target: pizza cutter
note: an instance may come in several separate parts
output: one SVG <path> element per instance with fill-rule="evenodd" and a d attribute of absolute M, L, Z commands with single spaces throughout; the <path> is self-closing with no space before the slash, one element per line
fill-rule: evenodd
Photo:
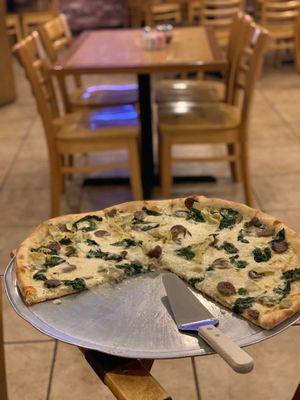
<path fill-rule="evenodd" d="M 252 358 L 233 341 L 216 327 L 219 321 L 208 310 L 196 297 L 180 278 L 173 274 L 169 273 L 162 276 L 162 278 L 175 321 L 180 331 L 196 331 L 201 338 L 214 350 L 230 365 L 232 369 L 239 373 L 248 373 L 253 369 L 254 363 Z"/>

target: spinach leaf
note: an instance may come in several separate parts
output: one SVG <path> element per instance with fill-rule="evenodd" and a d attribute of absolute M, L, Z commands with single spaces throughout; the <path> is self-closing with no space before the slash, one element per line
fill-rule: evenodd
<path fill-rule="evenodd" d="M 33 279 L 35 280 L 39 280 L 44 281 L 47 279 L 45 275 L 46 274 L 44 274 L 40 271 L 39 271 L 33 275 Z"/>
<path fill-rule="evenodd" d="M 193 277 L 195 278 L 191 278 L 188 280 L 189 284 L 192 284 L 190 285 L 194 286 L 198 283 L 202 282 L 204 279 L 204 277 Z"/>
<path fill-rule="evenodd" d="M 257 263 L 264 262 L 268 261 L 271 257 L 271 251 L 269 247 L 267 247 L 263 249 L 257 248 L 255 248 L 252 252 L 254 259 Z"/>
<path fill-rule="evenodd" d="M 298 268 L 291 270 L 287 271 L 282 274 L 282 279 L 288 280 L 288 281 L 292 282 L 299 281 L 300 279 L 300 268 Z"/>
<path fill-rule="evenodd" d="M 175 251 L 175 254 L 181 257 L 186 259 L 187 260 L 191 260 L 195 257 L 195 253 L 191 250 L 191 246 L 187 246 L 187 247 L 182 248 Z"/>
<path fill-rule="evenodd" d="M 138 246 L 142 244 L 143 242 L 139 240 L 139 241 L 129 238 L 127 238 L 122 240 L 111 244 L 113 246 L 117 246 L 122 247 L 126 249 L 133 246 Z"/>
<path fill-rule="evenodd" d="M 158 216 L 162 215 L 161 213 L 155 210 L 151 210 L 144 206 L 143 208 L 142 206 L 142 209 L 147 215 L 152 216 Z"/>
<path fill-rule="evenodd" d="M 241 269 L 245 268 L 248 264 L 248 262 L 243 260 L 239 260 L 235 262 L 236 267 L 240 269 Z"/>
<path fill-rule="evenodd" d="M 219 228 L 221 230 L 225 228 L 232 228 L 237 222 L 237 221 L 241 219 L 241 215 L 236 211 L 232 209 L 228 208 L 222 208 L 220 211 L 222 218 L 220 221 Z"/>
<path fill-rule="evenodd" d="M 87 239 L 86 242 L 88 245 L 93 246 L 99 246 L 99 245 L 96 241 L 91 239 Z"/>
<path fill-rule="evenodd" d="M 96 221 L 100 222 L 104 219 L 101 217 L 99 217 L 95 215 L 88 215 L 84 217 L 73 223 L 73 227 L 77 228 L 76 229 L 76 230 L 80 230 L 84 232 L 87 232 L 95 230 L 97 227 Z"/>
<path fill-rule="evenodd" d="M 278 241 L 284 241 L 285 239 L 285 230 L 283 227 L 281 230 L 277 232 L 277 233 L 273 238 L 273 240 Z"/>
<path fill-rule="evenodd" d="M 84 279 L 82 278 L 76 278 L 73 280 L 64 280 L 63 282 L 66 286 L 70 286 L 75 290 L 82 290 L 86 289 L 86 284 Z"/>
<path fill-rule="evenodd" d="M 157 224 L 144 226 L 140 229 L 143 231 L 148 231 L 156 228 L 160 225 L 158 222 Z"/>
<path fill-rule="evenodd" d="M 238 293 L 239 295 L 243 295 L 243 296 L 248 294 L 248 290 L 246 288 L 242 288 L 242 287 L 238 289 Z"/>
<path fill-rule="evenodd" d="M 249 240 L 245 239 L 245 232 L 242 228 L 239 232 L 237 239 L 239 241 L 243 243 L 249 243 Z"/>
<path fill-rule="evenodd" d="M 197 209 L 193 208 L 191 208 L 187 214 L 186 220 L 190 220 L 190 219 L 196 222 L 205 222 L 205 220 L 203 216 L 201 211 Z"/>
<path fill-rule="evenodd" d="M 64 238 L 60 240 L 59 243 L 63 245 L 68 245 L 72 244 L 72 240 L 69 238 Z"/>
<path fill-rule="evenodd" d="M 147 270 L 141 263 L 137 262 L 131 262 L 133 263 L 128 263 L 116 265 L 117 268 L 124 270 L 124 272 L 127 274 L 125 275 L 131 276 L 142 273 L 147 271 Z"/>
<path fill-rule="evenodd" d="M 65 262 L 65 260 L 58 256 L 49 256 L 51 257 L 47 257 L 45 263 L 44 261 L 43 267 L 48 268 L 50 268 L 60 264 L 64 262 Z"/>
<path fill-rule="evenodd" d="M 234 312 L 240 315 L 247 309 L 250 308 L 255 300 L 255 298 L 253 297 L 248 297 L 244 298 L 238 298 L 235 302 L 233 308 L 233 312 Z"/>
<path fill-rule="evenodd" d="M 86 257 L 89 258 L 98 258 L 106 260 L 113 260 L 120 261 L 124 258 L 119 254 L 112 253 L 106 252 L 104 252 L 99 249 L 97 250 L 91 250 L 88 252 Z"/>
<path fill-rule="evenodd" d="M 239 251 L 232 243 L 225 241 L 224 241 L 222 245 L 218 248 L 223 249 L 227 252 L 227 253 L 232 254 L 238 253 Z"/>

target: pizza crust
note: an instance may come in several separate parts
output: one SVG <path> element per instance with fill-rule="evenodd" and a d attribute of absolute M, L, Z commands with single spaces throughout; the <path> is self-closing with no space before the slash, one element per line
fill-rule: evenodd
<path fill-rule="evenodd" d="M 70 287 L 61 287 L 47 291 L 34 287 L 32 277 L 32 272 L 28 267 L 28 249 L 42 242 L 46 235 L 48 230 L 48 226 L 52 224 L 63 224 L 67 222 L 77 221 L 87 215 L 95 215 L 102 217 L 114 209 L 121 213 L 131 213 L 146 207 L 152 210 L 160 211 L 185 208 L 185 198 L 153 201 L 136 201 L 125 203 L 98 211 L 81 214 L 73 214 L 47 220 L 38 226 L 30 236 L 22 243 L 17 252 L 16 259 L 16 272 L 18 285 L 24 299 L 27 304 L 32 304 L 37 302 L 60 297 L 78 292 Z M 300 260 L 300 235 L 279 221 L 269 215 L 242 204 L 220 199 L 209 199 L 203 196 L 189 196 L 197 201 L 197 207 L 231 208 L 239 212 L 246 218 L 252 219 L 255 215 L 265 224 L 270 227 L 273 226 L 277 231 L 282 228 L 285 229 L 290 245 L 297 256 Z M 258 320 L 255 320 L 245 312 L 242 316 L 266 329 L 271 329 L 296 313 L 300 311 L 300 283 L 295 282 L 293 292 L 289 297 L 291 304 L 289 308 L 269 310 L 260 315 Z M 200 284 L 195 287 L 225 306 L 230 308 L 230 300 L 221 296 L 217 296 L 213 291 L 205 290 L 204 286 Z M 286 270 L 290 269 L 287 264 Z"/>

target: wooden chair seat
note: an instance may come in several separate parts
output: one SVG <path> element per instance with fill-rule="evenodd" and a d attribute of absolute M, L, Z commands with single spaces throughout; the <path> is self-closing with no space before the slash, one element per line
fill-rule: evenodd
<path fill-rule="evenodd" d="M 79 107 L 91 107 L 96 108 L 115 105 L 128 104 L 133 104 L 138 103 L 139 99 L 138 98 L 137 84 L 133 83 L 125 85 L 102 85 L 92 86 L 84 88 L 75 89 L 69 94 L 70 102 L 74 108 Z"/>
<path fill-rule="evenodd" d="M 209 102 L 219 102 L 224 100 L 225 96 L 225 86 L 223 82 L 199 80 L 177 80 L 166 79 L 159 81 L 156 91 L 156 102 L 160 103 L 176 101 Z"/>
<path fill-rule="evenodd" d="M 132 106 L 127 106 L 108 108 L 102 108 L 98 110 L 90 111 L 79 111 L 67 114 L 61 117 L 54 119 L 53 123 L 56 129 L 56 138 L 60 140 L 72 141 L 75 139 L 80 140 L 99 141 L 99 138 L 114 140 L 124 139 L 138 137 L 138 119 L 136 109 Z"/>
<path fill-rule="evenodd" d="M 159 126 L 161 131 L 165 134 L 175 136 L 184 134 L 183 140 L 190 140 L 184 135 L 195 134 L 200 136 L 202 132 L 217 131 L 222 135 L 221 140 L 224 140 L 223 134 L 225 130 L 233 130 L 239 126 L 240 122 L 240 111 L 238 107 L 225 103 L 206 103 L 180 102 L 168 103 L 160 105 L 159 110 Z M 197 139 L 201 140 L 201 136 Z"/>

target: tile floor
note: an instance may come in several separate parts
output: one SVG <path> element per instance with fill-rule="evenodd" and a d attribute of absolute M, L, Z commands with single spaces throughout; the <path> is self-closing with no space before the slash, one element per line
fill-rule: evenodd
<path fill-rule="evenodd" d="M 285 221 L 296 230 L 300 231 L 300 189 L 298 185 L 300 168 L 300 78 L 289 65 L 276 70 L 267 70 L 258 84 L 252 115 L 250 139 L 251 147 L 251 169 L 253 176 L 253 188 L 258 207 Z M 46 146 L 42 128 L 30 90 L 19 67 L 15 66 L 19 97 L 15 103 L 0 109 L 0 271 L 2 274 L 9 259 L 9 252 L 41 221 L 49 216 L 49 183 Z M 112 395 L 89 368 L 76 348 L 62 343 L 57 343 L 32 328 L 15 314 L 4 298 L 4 319 L 7 374 L 10 400 L 50 400 L 113 399 Z M 196 359 L 196 365 L 202 399 L 239 400 L 243 398 L 250 400 L 290 400 L 299 382 L 300 349 L 299 342 L 300 326 L 294 326 L 284 333 L 267 341 L 248 348 L 249 353 L 255 358 L 256 366 L 253 372 L 245 376 L 236 375 L 217 355 Z M 159 361 L 154 364 L 153 374 L 175 400 L 198 400 L 190 358 L 172 361 Z M 174 196 L 198 193 L 242 201 L 240 185 L 231 183 L 228 168 L 221 165 L 194 165 L 175 167 L 177 174 L 184 174 L 188 171 L 197 174 L 214 173 L 218 178 L 218 184 L 177 185 L 174 189 Z M 68 190 L 67 198 L 64 205 L 64 212 L 95 209 L 132 199 L 128 187 L 109 188 L 89 187 L 81 188 L 79 178 Z M 202 151 L 194 147 L 184 149 L 189 153 Z M 115 154 L 114 158 L 121 158 L 123 154 Z M 207 147 L 204 152 L 215 151 Z M 160 197 L 157 189 L 155 197 Z"/>

